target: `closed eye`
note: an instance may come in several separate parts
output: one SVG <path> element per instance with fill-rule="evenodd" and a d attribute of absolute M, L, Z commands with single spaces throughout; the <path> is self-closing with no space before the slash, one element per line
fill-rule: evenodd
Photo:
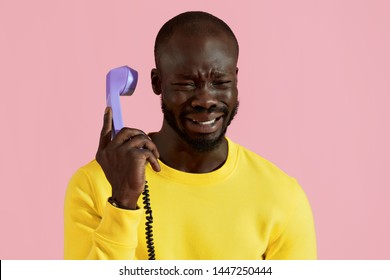
<path fill-rule="evenodd" d="M 216 81 L 212 83 L 213 87 L 220 88 L 227 88 L 231 86 L 232 82 L 233 81 L 227 80 L 224 80 L 220 81 Z"/>
<path fill-rule="evenodd" d="M 183 86 L 194 86 L 195 84 L 190 82 L 188 83 L 172 83 L 172 85 Z"/>
<path fill-rule="evenodd" d="M 212 83 L 215 85 L 217 85 L 229 83 L 232 81 L 216 81 Z"/>
<path fill-rule="evenodd" d="M 191 90 L 196 86 L 194 82 L 180 82 L 178 83 L 174 83 L 170 84 L 175 88 L 173 89 L 182 90 Z"/>

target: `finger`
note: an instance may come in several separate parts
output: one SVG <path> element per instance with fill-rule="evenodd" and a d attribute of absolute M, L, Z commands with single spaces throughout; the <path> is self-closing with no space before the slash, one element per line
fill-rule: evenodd
<path fill-rule="evenodd" d="M 147 157 L 147 161 L 151 164 L 153 170 L 157 172 L 160 172 L 161 170 L 161 168 L 157 159 L 152 152 L 146 149 L 144 150 L 145 152 Z"/>
<path fill-rule="evenodd" d="M 119 146 L 128 141 L 134 137 L 138 135 L 147 135 L 142 131 L 137 129 L 129 128 L 122 128 L 112 141 L 112 146 L 115 147 Z"/>
<path fill-rule="evenodd" d="M 159 172 L 161 169 L 158 160 L 150 150 L 146 149 L 141 149 L 133 148 L 128 150 L 128 152 L 132 154 L 128 156 L 130 157 L 137 158 L 143 162 L 141 163 L 140 161 L 140 164 L 146 164 L 146 162 L 149 162 L 151 165 L 154 171 Z M 120 147 L 124 149 L 124 146 Z"/>
<path fill-rule="evenodd" d="M 112 129 L 112 111 L 110 107 L 106 107 L 104 115 L 103 124 L 103 126 L 101 131 L 99 143 L 99 148 L 97 149 L 101 150 L 105 148 L 110 142 L 111 141 Z"/>
<path fill-rule="evenodd" d="M 151 151 L 157 159 L 158 158 L 160 157 L 157 146 L 152 141 L 150 137 L 144 134 L 138 134 L 131 138 L 129 141 L 125 142 L 125 144 L 126 148 L 130 148 L 147 149 Z"/>

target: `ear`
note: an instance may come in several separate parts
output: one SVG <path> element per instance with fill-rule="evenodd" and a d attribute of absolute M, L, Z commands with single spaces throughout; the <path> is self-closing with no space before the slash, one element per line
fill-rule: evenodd
<path fill-rule="evenodd" d="M 156 95 L 160 95 L 161 93 L 161 81 L 159 73 L 159 71 L 155 68 L 154 67 L 151 71 L 151 82 L 153 91 Z"/>
<path fill-rule="evenodd" d="M 239 69 L 240 68 L 236 67 L 236 83 L 238 83 L 238 75 Z"/>

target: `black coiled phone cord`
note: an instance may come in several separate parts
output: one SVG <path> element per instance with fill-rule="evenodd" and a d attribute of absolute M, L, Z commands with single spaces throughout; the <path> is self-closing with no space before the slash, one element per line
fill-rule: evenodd
<path fill-rule="evenodd" d="M 145 224 L 146 228 L 145 229 L 146 237 L 146 241 L 148 253 L 149 260 L 155 260 L 155 251 L 153 239 L 153 235 L 152 226 L 153 220 L 152 211 L 150 203 L 149 186 L 148 188 L 147 180 L 145 183 L 145 187 L 143 193 L 143 202 L 145 210 L 146 216 L 146 220 Z"/>

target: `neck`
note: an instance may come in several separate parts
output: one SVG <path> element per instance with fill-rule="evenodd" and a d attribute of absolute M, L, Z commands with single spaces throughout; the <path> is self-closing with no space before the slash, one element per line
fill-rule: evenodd
<path fill-rule="evenodd" d="M 221 144 L 213 150 L 205 152 L 200 152 L 196 150 L 189 145 L 181 138 L 169 127 L 163 125 L 163 127 L 159 132 L 151 134 L 150 136 L 158 148 L 160 155 L 160 160 L 170 167 L 184 172 L 195 173 L 207 173 L 217 169 L 223 165 L 227 158 L 228 152 L 228 144 L 226 138 L 224 138 Z"/>

